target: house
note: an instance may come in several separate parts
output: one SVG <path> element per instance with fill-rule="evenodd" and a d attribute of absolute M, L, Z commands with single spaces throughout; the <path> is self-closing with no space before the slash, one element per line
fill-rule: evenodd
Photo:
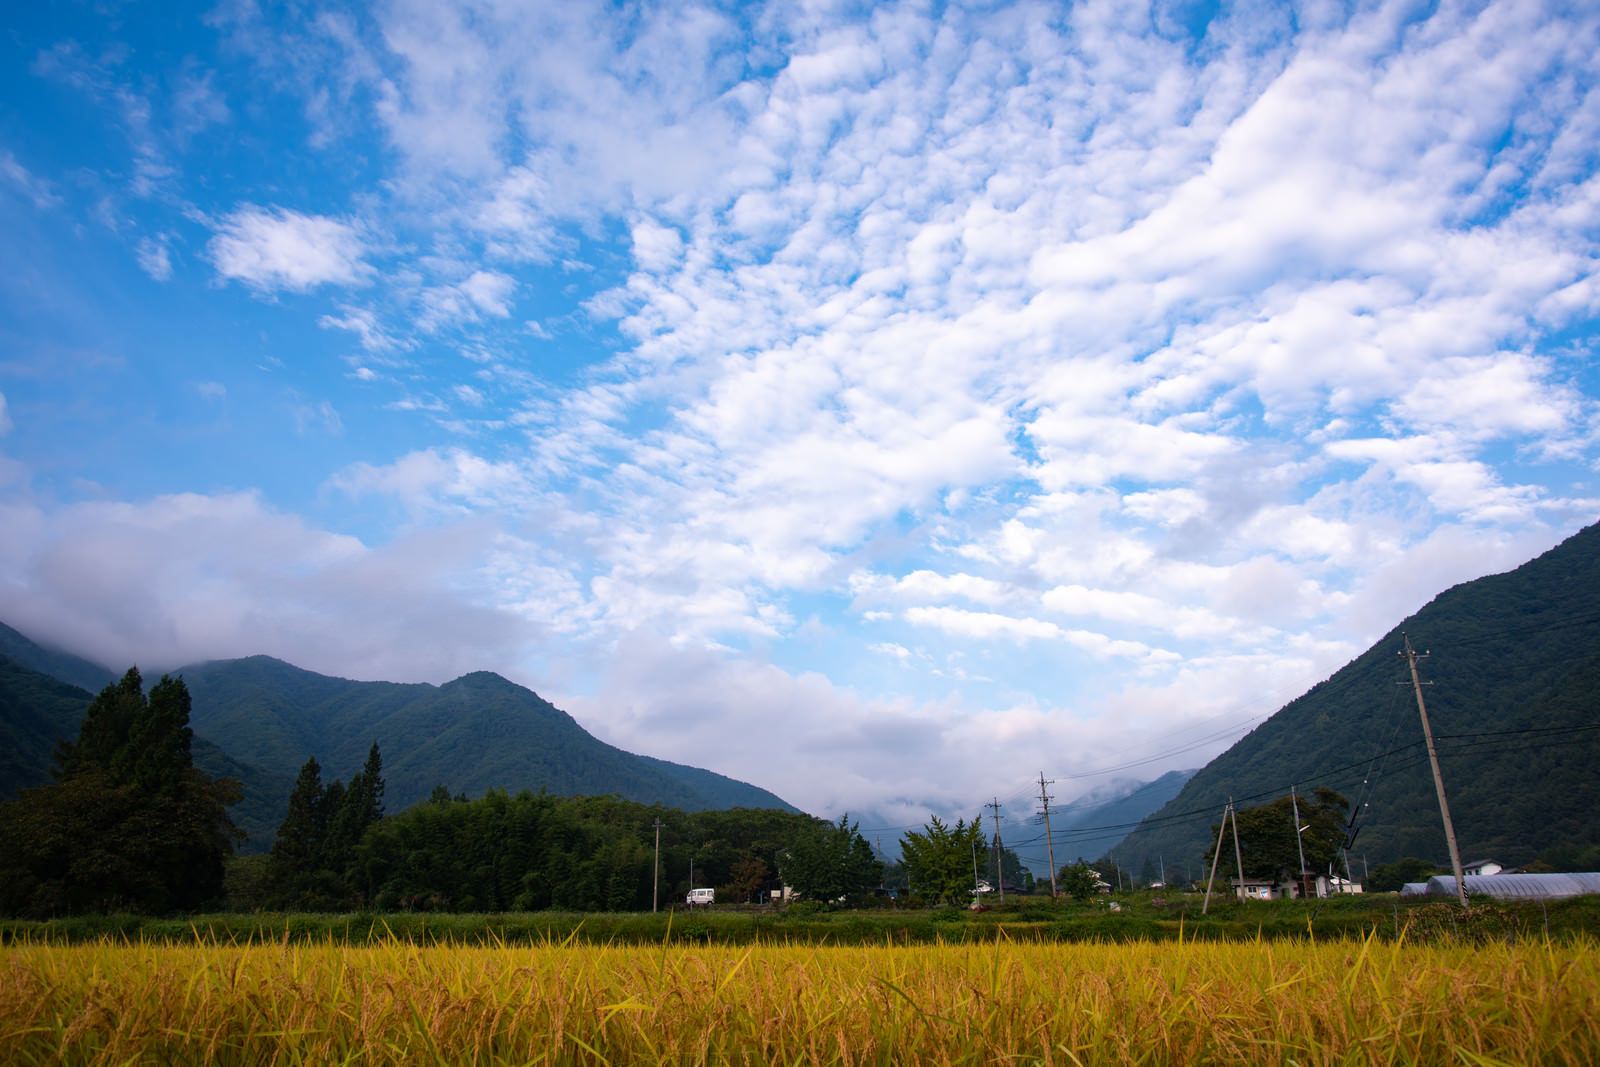
<path fill-rule="evenodd" d="M 1463 875 L 1468 876 L 1491 876 L 1500 874 L 1505 870 L 1502 865 L 1492 860 L 1485 859 L 1471 862 L 1463 866 Z"/>
<path fill-rule="evenodd" d="M 1364 889 L 1360 883 L 1331 874 L 1314 874 L 1308 871 L 1302 882 L 1289 877 L 1286 872 L 1277 880 L 1246 878 L 1242 883 L 1237 879 L 1230 879 L 1230 883 L 1241 899 L 1257 899 L 1266 900 L 1299 898 L 1303 892 L 1308 896 L 1323 898 L 1335 895 L 1362 893 Z"/>
<path fill-rule="evenodd" d="M 1254 879 L 1248 878 L 1241 881 L 1237 879 L 1230 879 L 1230 884 L 1233 888 L 1236 895 L 1242 899 L 1253 899 L 1268 900 L 1281 898 L 1283 894 L 1283 889 L 1276 881 L 1267 879 Z"/>

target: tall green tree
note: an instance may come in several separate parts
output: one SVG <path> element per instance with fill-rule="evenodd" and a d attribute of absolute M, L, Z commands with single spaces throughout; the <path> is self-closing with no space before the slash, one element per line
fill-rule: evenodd
<path fill-rule="evenodd" d="M 1061 892 L 1081 901 L 1087 901 L 1099 892 L 1100 877 L 1081 857 L 1076 863 L 1061 868 L 1058 874 L 1058 881 Z"/>
<path fill-rule="evenodd" d="M 1236 814 L 1241 858 L 1245 875 L 1250 878 L 1277 879 L 1283 876 L 1294 877 L 1300 866 L 1300 854 L 1303 849 L 1307 871 L 1325 871 L 1336 858 L 1345 833 L 1345 814 L 1350 806 L 1348 800 L 1333 790 L 1319 788 L 1309 797 L 1283 796 L 1265 805 L 1239 810 Z M 1223 861 L 1219 869 L 1227 869 L 1232 847 L 1232 826 L 1222 837 Z M 1295 809 L 1297 805 L 1300 818 L 1300 841 L 1296 841 Z M 1217 828 L 1214 824 L 1212 849 L 1206 856 L 1207 866 L 1215 849 Z"/>
<path fill-rule="evenodd" d="M 180 789 L 192 762 L 191 747 L 193 734 L 188 722 L 192 708 L 190 695 L 182 680 L 164 676 L 150 689 L 146 707 L 133 721 L 127 741 L 112 762 L 121 778 L 146 794 L 175 795 Z"/>
<path fill-rule="evenodd" d="M 136 719 L 149 708 L 138 667 L 131 667 L 119 681 L 105 687 L 93 700 L 85 713 L 75 741 L 62 740 L 57 744 L 52 775 L 58 782 L 95 770 L 110 776 L 115 761 L 130 741 Z"/>
<path fill-rule="evenodd" d="M 871 848 L 845 814 L 836 825 L 820 822 L 794 838 L 779 860 L 779 868 L 785 883 L 803 899 L 815 901 L 857 903 L 869 896 L 880 884 L 882 866 Z"/>
<path fill-rule="evenodd" d="M 902 861 L 907 871 L 910 890 L 925 897 L 957 903 L 970 897 L 975 887 L 975 860 L 980 863 L 986 846 L 980 815 L 970 822 L 959 820 L 954 827 L 947 826 L 936 816 L 932 816 L 922 832 L 906 832 L 901 841 Z"/>
<path fill-rule="evenodd" d="M 8 877 L 0 880 L 0 911 L 37 917 L 90 912 L 128 911 L 149 914 L 193 911 L 221 896 L 224 863 L 239 835 L 226 811 L 241 796 L 236 779 L 212 779 L 191 765 L 190 696 L 181 678 L 162 677 L 146 698 L 140 673 L 133 667 L 117 682 L 106 687 L 88 707 L 76 740 L 57 744 L 53 784 L 23 791 L 17 800 L 0 806 L 0 853 L 8 858 Z"/>
<path fill-rule="evenodd" d="M 321 910 L 366 905 L 373 894 L 356 862 L 358 846 L 370 827 L 383 818 L 383 783 L 379 747 L 374 741 L 363 769 L 354 775 L 349 786 L 338 780 L 323 784 L 320 765 L 313 755 L 302 767 L 289 797 L 288 809 L 269 855 L 266 876 L 267 899 L 276 907 Z"/>

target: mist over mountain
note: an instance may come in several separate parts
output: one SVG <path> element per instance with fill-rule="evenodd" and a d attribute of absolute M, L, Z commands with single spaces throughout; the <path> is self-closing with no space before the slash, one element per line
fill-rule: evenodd
<path fill-rule="evenodd" d="M 1079 858 L 1092 860 L 1113 851 L 1144 819 L 1171 801 L 1197 771 L 1191 769 L 1165 773 L 1153 781 L 1146 782 L 1133 779 L 1119 779 L 1098 788 L 1079 798 L 1051 819 L 1058 867 Z"/>

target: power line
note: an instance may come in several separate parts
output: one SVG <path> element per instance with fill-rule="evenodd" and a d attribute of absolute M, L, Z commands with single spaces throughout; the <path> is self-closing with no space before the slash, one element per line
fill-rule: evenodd
<path fill-rule="evenodd" d="M 1435 735 L 1435 741 L 1451 743 L 1439 748 L 1438 757 L 1447 760 L 1465 754 L 1466 750 L 1498 745 L 1505 752 L 1529 751 L 1561 744 L 1566 737 L 1600 731 L 1600 722 L 1567 726 L 1550 726 L 1474 731 Z M 1050 832 L 1014 842 L 1007 847 L 1020 855 L 1024 848 L 1042 846 L 1052 849 L 1055 842 L 1069 843 L 1108 835 L 1121 831 L 1129 833 L 1191 822 L 1215 814 L 1212 805 L 1160 815 L 1152 815 L 1136 821 L 1073 827 L 1067 830 Z M 1341 774 L 1378 764 L 1389 775 L 1426 763 L 1426 755 L 1390 764 L 1390 759 L 1422 747 L 1424 742 L 1419 740 L 1389 748 L 1374 755 L 1301 778 L 1301 782 L 1330 788 L 1344 784 Z M 1234 797 L 1235 804 L 1283 796 L 1282 787 L 1274 787 L 1257 793 Z M 926 824 L 869 828 L 864 832 L 893 832 L 923 829 Z M 1057 815 L 1083 805 L 1075 804 L 1051 809 Z M 1511 743 L 1520 738 L 1527 743 Z"/>

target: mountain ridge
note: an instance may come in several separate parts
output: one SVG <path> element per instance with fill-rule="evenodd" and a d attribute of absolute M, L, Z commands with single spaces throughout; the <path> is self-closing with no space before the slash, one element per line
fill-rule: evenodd
<path fill-rule="evenodd" d="M 244 779 L 247 797 L 236 814 L 249 810 L 247 852 L 266 848 L 286 808 L 289 789 L 306 758 L 316 757 L 326 780 L 346 778 L 360 768 L 372 743 L 377 742 L 383 755 L 387 810 L 399 811 L 425 799 L 436 786 L 474 796 L 493 790 L 545 789 L 558 795 L 606 794 L 688 810 L 737 807 L 797 808 L 767 790 L 712 771 L 627 752 L 591 736 L 572 716 L 530 690 L 489 671 L 472 672 L 437 686 L 427 683 L 361 682 L 318 674 L 268 655 L 190 664 L 166 673 L 183 677 L 191 695 L 196 764 L 213 774 L 225 773 Z M 17 655 L 51 666 L 76 659 L 41 647 L 14 629 L 0 623 L 0 667 L 12 663 L 11 685 L 0 687 L 0 710 L 8 737 L 19 741 L 27 767 L 10 767 L 0 778 L 0 795 L 47 781 L 48 755 L 57 736 L 72 736 L 93 693 L 76 686 L 59 691 L 49 714 L 34 714 L 6 695 L 63 684 Z M 68 730 L 62 702 L 82 701 Z"/>
<path fill-rule="evenodd" d="M 1353 870 L 1413 855 L 1442 862 L 1447 852 L 1414 695 L 1401 657 L 1403 635 L 1432 656 L 1423 661 L 1426 699 L 1461 851 L 1514 864 L 1530 862 L 1543 847 L 1595 839 L 1589 814 L 1600 801 L 1600 782 L 1591 770 L 1600 752 L 1600 566 L 1600 525 L 1589 526 L 1515 569 L 1457 584 L 1435 596 L 1349 663 L 1290 702 L 1196 773 L 1174 799 L 1146 819 L 1115 852 L 1118 862 L 1133 868 L 1156 855 L 1193 861 L 1208 850 L 1230 795 L 1242 808 L 1320 786 L 1337 789 L 1354 804 Z"/>

